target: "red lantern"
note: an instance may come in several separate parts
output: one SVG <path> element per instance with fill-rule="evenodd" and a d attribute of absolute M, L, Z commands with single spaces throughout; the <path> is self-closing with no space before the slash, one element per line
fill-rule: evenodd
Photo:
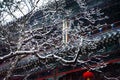
<path fill-rule="evenodd" d="M 83 72 L 83 77 L 87 80 L 91 80 L 89 79 L 94 77 L 94 74 L 92 72 L 88 71 L 84 73 Z"/>

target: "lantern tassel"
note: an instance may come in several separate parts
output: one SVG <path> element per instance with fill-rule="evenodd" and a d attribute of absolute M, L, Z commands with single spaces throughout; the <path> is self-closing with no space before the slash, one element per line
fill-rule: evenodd
<path fill-rule="evenodd" d="M 87 78 L 87 80 L 90 80 L 90 78 Z"/>

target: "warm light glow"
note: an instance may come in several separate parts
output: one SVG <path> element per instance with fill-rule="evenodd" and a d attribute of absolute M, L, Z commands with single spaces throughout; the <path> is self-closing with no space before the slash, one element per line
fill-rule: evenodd
<path fill-rule="evenodd" d="M 83 77 L 87 80 L 89 80 L 94 77 L 94 74 L 92 72 L 88 71 L 87 70 L 84 74 L 83 72 Z"/>
<path fill-rule="evenodd" d="M 90 80 L 90 78 L 87 78 L 87 80 Z"/>

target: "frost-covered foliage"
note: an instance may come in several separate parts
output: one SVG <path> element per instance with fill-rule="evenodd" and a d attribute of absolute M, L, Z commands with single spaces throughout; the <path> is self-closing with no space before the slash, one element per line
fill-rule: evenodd
<path fill-rule="evenodd" d="M 40 2 L 37 0 L 35 4 L 31 7 L 33 7 L 28 14 L 25 15 L 19 19 L 15 18 L 17 19 L 3 26 L 1 22 L 0 31 L 0 40 L 10 47 L 5 50 L 9 50 L 7 54 L 0 53 L 0 60 L 4 63 L 10 63 L 9 67 L 5 69 L 5 71 L 7 75 L 4 79 L 6 80 L 10 77 L 12 76 L 12 72 L 18 67 L 22 68 L 26 65 L 31 66 L 27 64 L 29 64 L 29 60 L 27 58 L 33 59 L 33 63 L 36 63 L 36 59 L 41 64 L 45 66 L 41 68 L 53 68 L 50 66 L 55 66 L 56 62 L 58 62 L 61 64 L 66 65 L 70 65 L 73 63 L 84 64 L 84 67 L 91 67 L 90 63 L 89 65 L 88 63 L 90 58 L 93 57 L 101 61 L 98 61 L 102 63 L 97 65 L 101 65 L 99 68 L 106 66 L 106 65 L 103 60 L 101 60 L 95 57 L 98 56 L 102 56 L 100 55 L 94 55 L 95 53 L 100 52 L 104 52 L 106 47 L 104 46 L 97 48 L 100 46 L 99 42 L 104 42 L 106 38 L 110 38 L 112 34 L 116 37 L 116 35 L 120 35 L 120 31 L 113 33 L 109 33 L 106 35 L 110 37 L 105 37 L 103 36 L 107 34 L 104 34 L 99 37 L 91 37 L 91 34 L 94 29 L 96 29 L 100 30 L 107 23 L 101 22 L 104 20 L 109 18 L 103 14 L 105 13 L 101 13 L 99 8 L 94 8 L 88 9 L 88 7 L 86 1 L 82 0 L 78 0 L 74 1 L 79 5 L 78 15 L 74 15 L 71 19 L 71 15 L 72 9 L 65 9 L 66 6 L 64 0 L 54 1 L 47 5 L 38 8 L 35 5 Z M 63 19 L 66 19 L 66 17 L 69 22 L 69 27 L 68 33 L 69 39 L 67 43 L 65 45 L 62 41 L 62 23 Z M 35 64 L 38 66 L 34 66 L 32 69 L 28 70 L 29 72 L 39 66 L 40 68 L 39 64 Z M 16 16 L 10 12 L 14 9 L 10 8 L 12 9 L 8 9 L 10 13 L 14 18 Z M 89 68 L 92 69 L 96 70 L 96 68 Z M 85 36 L 82 35 L 84 32 Z M 28 57 L 24 59 L 23 60 L 24 57 Z M 2 65 L 1 69 L 4 67 Z M 96 63 L 98 62 L 94 62 L 92 63 Z M 35 9 L 37 8 L 38 10 Z M 87 61 L 85 60 L 88 59 Z M 24 65 L 21 64 L 26 64 Z"/>

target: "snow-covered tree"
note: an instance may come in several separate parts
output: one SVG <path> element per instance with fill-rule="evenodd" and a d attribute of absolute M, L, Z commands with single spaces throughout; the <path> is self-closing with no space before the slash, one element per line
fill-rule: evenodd
<path fill-rule="evenodd" d="M 81 64 L 83 63 L 85 68 L 87 64 L 88 67 L 92 66 L 88 64 L 89 60 L 85 62 L 85 59 L 89 59 L 92 57 L 98 59 L 100 58 L 96 58 L 96 55 L 92 55 L 97 52 L 97 50 L 101 52 L 101 49 L 103 52 L 105 47 L 98 49 L 98 44 L 102 39 L 104 37 L 91 37 L 93 30 L 98 29 L 100 32 L 104 26 L 105 25 L 104 20 L 109 18 L 108 17 L 104 15 L 98 7 L 93 8 L 89 8 L 87 2 L 84 0 L 71 0 L 77 4 L 77 9 L 79 10 L 74 10 L 71 6 L 66 3 L 68 1 L 64 0 L 55 0 L 51 1 L 47 4 L 40 6 L 38 6 L 40 0 L 14 0 L 11 2 L 7 2 L 3 1 L 1 4 L 2 8 L 0 10 L 2 11 L 0 16 L 2 17 L 0 21 L 1 21 L 0 32 L 0 40 L 4 42 L 10 48 L 6 49 L 9 50 L 9 53 L 5 54 L 0 53 L 3 56 L 0 56 L 0 61 L 1 59 L 2 63 L 6 62 L 10 63 L 10 67 L 8 67 L 5 71 L 7 75 L 4 79 L 6 80 L 10 77 L 11 77 L 14 71 L 19 66 L 21 70 L 24 67 L 28 77 L 30 72 L 34 72 L 34 69 L 42 67 L 39 65 L 43 65 L 44 66 L 40 69 L 46 68 L 45 69 L 49 68 L 53 68 L 57 66 L 56 63 L 57 61 L 59 64 L 66 65 L 72 65 Z M 64 44 L 63 42 L 62 44 L 62 28 L 63 20 L 67 19 L 69 24 L 68 27 L 70 27 L 68 31 L 68 43 Z M 13 21 L 8 23 L 7 22 L 3 22 L 5 18 L 4 13 L 5 13 L 13 18 Z M 19 10 L 21 14 L 21 18 L 18 18 L 15 13 L 15 12 Z M 27 13 L 24 13 L 22 7 L 23 7 L 27 6 L 28 10 Z M 27 70 L 27 68 L 25 68 L 26 66 L 22 65 L 22 63 L 28 66 L 27 67 L 32 66 L 33 66 L 32 69 Z M 33 62 L 31 63 L 36 63 L 36 65 L 35 66 L 29 64 L 30 62 L 31 61 L 27 59 L 30 58 Z M 106 66 L 103 61 L 102 66 Z M 85 33 L 85 36 L 82 35 L 82 33 Z M 21 6 L 23 3 L 24 5 L 25 6 Z M 74 5 L 75 9 L 76 5 Z M 103 41 L 105 40 L 104 38 Z M 25 59 L 23 58 L 26 57 Z"/>

